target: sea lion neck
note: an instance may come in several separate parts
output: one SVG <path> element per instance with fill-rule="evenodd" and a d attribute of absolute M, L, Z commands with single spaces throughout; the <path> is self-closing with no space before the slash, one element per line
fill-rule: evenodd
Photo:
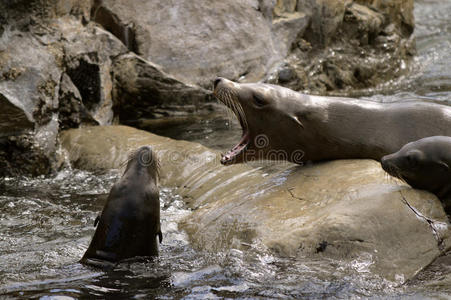
<path fill-rule="evenodd" d="M 137 159 L 132 159 L 134 160 L 129 161 L 123 175 L 123 177 L 128 179 L 148 177 L 149 181 L 154 180 L 158 177 L 158 173 L 157 166 L 153 165 L 148 165 L 144 164 Z"/>

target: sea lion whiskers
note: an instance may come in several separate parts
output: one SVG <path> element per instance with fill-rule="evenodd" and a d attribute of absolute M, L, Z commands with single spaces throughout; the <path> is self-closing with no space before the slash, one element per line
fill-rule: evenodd
<path fill-rule="evenodd" d="M 229 106 L 230 106 L 228 103 L 229 100 L 224 96 L 224 92 L 222 88 L 221 90 L 217 91 L 217 94 L 214 95 L 216 98 L 224 104 L 225 104 L 225 109 L 227 117 L 228 123 L 228 127 L 231 128 L 230 124 L 232 123 L 235 117 L 235 115 L 232 110 Z"/>
<path fill-rule="evenodd" d="M 247 119 L 241 104 L 239 102 L 237 98 L 237 96 L 233 90 L 225 88 L 223 88 L 219 89 L 214 93 L 215 97 L 226 105 L 235 115 L 245 128 L 249 127 L 248 126 Z"/>
<path fill-rule="evenodd" d="M 389 167 L 390 173 L 395 174 L 395 177 L 402 181 L 402 182 L 407 183 L 405 179 L 401 173 L 401 170 L 396 166 L 392 165 Z"/>
<path fill-rule="evenodd" d="M 231 125 L 234 120 L 235 120 L 236 116 L 236 115 L 231 107 L 231 100 L 227 97 L 224 94 L 223 96 L 225 101 L 227 113 L 227 117 L 229 121 L 229 126 L 231 129 Z"/>
<path fill-rule="evenodd" d="M 247 122 L 245 114 L 243 109 L 241 105 L 236 99 L 237 98 L 233 98 L 232 95 L 228 95 L 230 100 L 232 104 L 233 109 L 238 117 L 241 121 L 243 124 L 243 126 L 247 128 Z"/>
<path fill-rule="evenodd" d="M 388 165 L 386 166 L 387 170 L 383 173 L 385 173 L 384 176 L 387 182 L 390 183 L 395 183 L 396 185 L 400 185 L 399 180 L 400 180 L 403 182 L 405 182 L 405 180 L 402 176 L 399 168 L 393 165 Z"/>

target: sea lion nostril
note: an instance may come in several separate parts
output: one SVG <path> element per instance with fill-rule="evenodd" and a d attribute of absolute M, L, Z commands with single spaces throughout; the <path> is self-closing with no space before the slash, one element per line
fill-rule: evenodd
<path fill-rule="evenodd" d="M 214 82 L 214 88 L 216 88 L 216 87 L 222 79 L 222 78 L 219 77 L 215 79 Z"/>

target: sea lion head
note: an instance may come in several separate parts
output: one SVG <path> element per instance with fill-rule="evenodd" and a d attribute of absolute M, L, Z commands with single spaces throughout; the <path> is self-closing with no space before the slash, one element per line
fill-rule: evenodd
<path fill-rule="evenodd" d="M 124 173 L 124 175 L 128 173 L 135 172 L 141 173 L 143 172 L 151 178 L 156 180 L 159 176 L 159 163 L 156 155 L 150 146 L 141 146 L 141 147 L 130 153 L 127 159 L 124 163 L 126 166 Z"/>
<path fill-rule="evenodd" d="M 384 156 L 381 160 L 381 164 L 383 169 L 392 176 L 399 178 L 415 188 L 426 190 L 435 194 L 440 198 L 445 196 L 449 191 L 451 184 L 451 175 L 449 166 L 451 157 L 451 137 L 434 136 L 421 139 L 417 141 L 408 143 L 401 148 L 398 152 Z"/>
<path fill-rule="evenodd" d="M 301 162 L 304 155 L 303 149 L 300 149 L 299 144 L 306 132 L 303 124 L 296 112 L 301 104 L 299 100 L 300 94 L 286 88 L 269 84 L 251 83 L 236 83 L 223 78 L 217 78 L 214 83 L 214 96 L 232 110 L 238 119 L 243 131 L 240 141 L 221 158 L 221 163 L 226 165 L 257 160 L 286 160 L 297 163 Z"/>

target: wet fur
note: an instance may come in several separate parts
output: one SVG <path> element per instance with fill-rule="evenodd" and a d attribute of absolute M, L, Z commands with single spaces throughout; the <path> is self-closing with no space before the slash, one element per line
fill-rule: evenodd
<path fill-rule="evenodd" d="M 130 154 L 126 162 L 126 168 L 122 177 L 111 189 L 107 201 L 97 222 L 97 227 L 90 244 L 81 261 L 83 263 L 98 267 L 107 267 L 116 262 L 134 257 L 153 256 L 158 256 L 158 247 L 157 236 L 161 244 L 162 238 L 160 226 L 160 214 L 159 193 L 157 184 L 159 171 L 158 162 L 150 147 L 144 146 Z M 149 164 L 141 164 L 140 155 L 150 154 Z"/>

